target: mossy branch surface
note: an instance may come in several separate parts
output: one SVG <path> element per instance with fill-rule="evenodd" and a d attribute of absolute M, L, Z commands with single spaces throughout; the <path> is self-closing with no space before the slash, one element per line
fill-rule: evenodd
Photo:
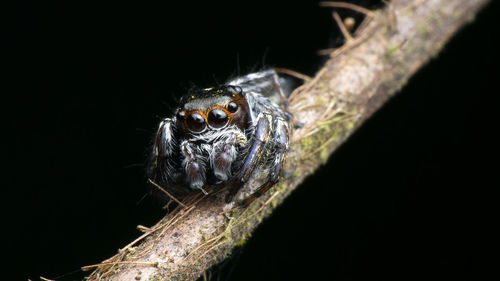
<path fill-rule="evenodd" d="M 96 266 L 88 266 L 95 271 L 89 276 L 89 280 L 195 280 L 209 268 L 229 256 L 233 249 L 244 244 L 256 227 L 308 176 L 324 163 L 336 148 L 342 143 L 374 112 L 386 101 L 403 87 L 408 79 L 421 67 L 439 52 L 452 35 L 462 26 L 473 19 L 478 10 L 486 4 L 488 0 L 400 0 L 393 1 L 382 10 L 369 14 L 367 21 L 341 49 L 333 50 L 327 63 L 313 78 L 294 92 L 291 97 L 291 110 L 295 117 L 304 124 L 303 128 L 297 129 L 292 133 L 292 143 L 286 164 L 286 171 L 292 171 L 290 176 L 282 180 L 268 192 L 245 209 L 224 202 L 224 190 L 213 191 L 208 197 L 198 195 L 188 198 L 183 202 L 186 206 L 178 207 L 152 228 L 141 228 L 143 235 L 120 250 L 118 254 Z"/>

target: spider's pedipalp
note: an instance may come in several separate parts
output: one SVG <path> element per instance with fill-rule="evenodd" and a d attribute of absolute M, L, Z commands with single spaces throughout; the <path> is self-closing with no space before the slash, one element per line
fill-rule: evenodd
<path fill-rule="evenodd" d="M 236 159 L 237 153 L 235 145 L 236 145 L 236 135 L 229 135 L 226 141 L 220 143 L 219 147 L 214 148 L 215 152 L 211 154 L 211 161 L 214 174 L 217 179 L 222 181 L 226 181 L 230 176 L 232 162 Z"/>
<path fill-rule="evenodd" d="M 192 144 L 190 144 L 186 141 L 181 143 L 181 150 L 184 156 L 183 164 L 185 170 L 186 176 L 186 180 L 189 185 L 190 189 L 198 189 L 202 191 L 202 192 L 206 194 L 206 192 L 203 188 L 205 181 L 205 165 L 202 157 L 198 157 Z"/>

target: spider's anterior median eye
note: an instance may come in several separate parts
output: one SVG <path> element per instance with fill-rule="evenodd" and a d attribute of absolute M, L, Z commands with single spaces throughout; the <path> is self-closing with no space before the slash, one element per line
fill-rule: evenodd
<path fill-rule="evenodd" d="M 198 113 L 194 113 L 190 115 L 189 115 L 186 121 L 187 123 L 188 128 L 193 132 L 200 132 L 204 130 L 206 126 L 205 121 L 205 119 Z"/>
<path fill-rule="evenodd" d="M 238 108 L 238 105 L 234 102 L 230 102 L 227 106 L 227 110 L 232 113 L 236 112 Z"/>
<path fill-rule="evenodd" d="M 215 128 L 219 128 L 223 127 L 227 124 L 228 120 L 228 116 L 227 116 L 226 112 L 221 109 L 212 109 L 208 115 L 208 122 L 211 127 Z"/>

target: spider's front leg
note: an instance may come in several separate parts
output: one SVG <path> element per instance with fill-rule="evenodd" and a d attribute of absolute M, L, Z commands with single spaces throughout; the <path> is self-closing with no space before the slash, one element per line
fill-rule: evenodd
<path fill-rule="evenodd" d="M 173 147 L 175 146 L 173 126 L 172 125 L 175 121 L 169 118 L 166 118 L 161 121 L 156 134 L 155 141 L 148 168 L 148 177 L 153 181 L 161 185 L 165 184 L 168 179 L 168 175 L 172 173 L 173 169 L 171 163 L 170 163 L 173 151 Z"/>
<path fill-rule="evenodd" d="M 188 141 L 183 141 L 181 144 L 181 151 L 184 156 L 183 165 L 185 170 L 186 176 L 186 180 L 189 185 L 191 189 L 200 189 L 204 194 L 208 194 L 203 188 L 205 181 L 205 164 L 201 156 L 195 153 L 196 149 L 195 145 L 190 144 Z"/>
<path fill-rule="evenodd" d="M 249 179 L 262 156 L 262 153 L 270 135 L 272 118 L 270 114 L 260 113 L 257 118 L 257 123 L 255 127 L 255 132 L 253 136 L 253 142 L 243 163 L 240 171 L 237 176 L 237 180 L 236 180 L 227 197 L 226 196 L 226 201 L 229 202 L 233 200 L 234 196 L 237 192 Z"/>
<path fill-rule="evenodd" d="M 284 119 L 280 117 L 275 117 L 273 124 L 273 137 L 271 141 L 274 142 L 274 146 L 270 153 L 275 157 L 271 159 L 272 161 L 269 174 L 267 181 L 263 184 L 252 194 L 243 201 L 243 205 L 248 205 L 267 191 L 274 185 L 279 181 L 279 177 L 281 173 L 287 151 L 288 151 L 289 139 L 288 123 Z"/>

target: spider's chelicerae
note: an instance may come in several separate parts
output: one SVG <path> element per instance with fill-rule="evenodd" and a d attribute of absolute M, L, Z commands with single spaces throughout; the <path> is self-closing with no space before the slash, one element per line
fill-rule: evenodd
<path fill-rule="evenodd" d="M 287 101 L 285 90 L 288 81 L 278 76 L 273 68 L 234 79 L 221 86 L 190 91 L 182 97 L 173 117 L 164 119 L 160 122 L 155 140 L 148 170 L 150 180 L 178 198 L 194 190 L 206 193 L 205 187 L 212 185 L 223 186 L 227 185 L 231 186 L 227 201 L 231 201 L 238 190 L 256 173 L 265 173 L 265 179 L 251 195 L 244 199 L 244 204 L 248 204 L 265 192 L 278 181 L 289 145 L 289 133 L 291 129 L 291 115 L 286 111 Z"/>

